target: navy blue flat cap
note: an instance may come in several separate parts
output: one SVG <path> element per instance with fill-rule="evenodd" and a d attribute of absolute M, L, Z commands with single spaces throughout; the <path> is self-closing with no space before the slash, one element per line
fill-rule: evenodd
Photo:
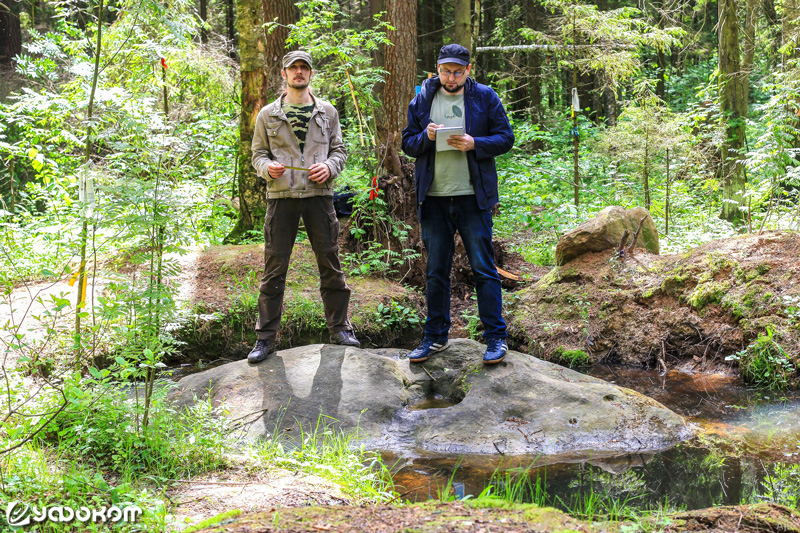
<path fill-rule="evenodd" d="M 470 54 L 469 50 L 462 46 L 457 44 L 450 44 L 443 46 L 440 50 L 439 55 L 437 60 L 437 64 L 454 63 L 466 66 L 470 64 Z"/>

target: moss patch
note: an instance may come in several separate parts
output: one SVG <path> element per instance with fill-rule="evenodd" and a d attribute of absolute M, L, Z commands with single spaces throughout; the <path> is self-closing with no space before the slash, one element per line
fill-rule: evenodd
<path fill-rule="evenodd" d="M 575 368 L 588 366 L 591 364 L 591 360 L 588 354 L 583 349 L 569 349 L 563 346 L 560 346 L 555 349 L 551 356 L 552 361 L 571 368 Z"/>

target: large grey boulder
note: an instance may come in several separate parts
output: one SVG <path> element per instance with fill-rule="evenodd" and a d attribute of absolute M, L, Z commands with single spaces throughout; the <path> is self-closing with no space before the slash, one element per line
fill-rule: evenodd
<path fill-rule="evenodd" d="M 210 394 L 214 404 L 224 403 L 232 419 L 250 420 L 249 436 L 255 440 L 300 424 L 306 430 L 315 426 L 320 416 L 348 430 L 359 430 L 359 439 L 372 448 L 397 451 L 415 450 L 464 454 L 561 454 L 567 452 L 644 452 L 662 450 L 690 437 L 693 431 L 684 419 L 655 401 L 641 394 L 511 350 L 503 363 L 486 367 L 480 362 L 484 347 L 475 341 L 461 339 L 422 365 L 412 365 L 395 350 L 365 350 L 328 345 L 313 345 L 284 350 L 253 368 L 244 361 L 231 363 L 181 379 L 173 399 L 183 406 Z"/>
<path fill-rule="evenodd" d="M 581 224 L 561 237 L 556 247 L 556 265 L 563 265 L 583 254 L 589 252 L 598 252 L 618 247 L 625 230 L 630 230 L 629 245 L 641 219 L 645 218 L 642 228 L 637 241 L 637 247 L 643 247 L 655 254 L 659 253 L 658 233 L 649 211 L 642 207 L 627 209 L 617 206 L 610 206 L 604 209 L 593 218 Z"/>

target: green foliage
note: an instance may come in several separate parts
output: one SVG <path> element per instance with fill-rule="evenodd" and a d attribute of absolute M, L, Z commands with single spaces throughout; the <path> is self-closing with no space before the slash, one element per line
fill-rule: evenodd
<path fill-rule="evenodd" d="M 466 327 L 468 338 L 475 340 L 479 340 L 480 336 L 480 330 L 482 325 L 476 306 L 472 306 L 472 307 L 464 311 L 461 316 L 466 322 Z M 473 298 L 477 298 L 474 295 Z"/>
<path fill-rule="evenodd" d="M 406 306 L 392 299 L 387 306 L 383 302 L 379 303 L 376 309 L 376 321 L 380 327 L 389 328 L 395 328 L 399 329 L 418 326 L 422 321 L 421 317 L 415 309 Z"/>
<path fill-rule="evenodd" d="M 373 241 L 365 243 L 366 249 L 359 252 L 342 254 L 342 260 L 346 267 L 349 275 L 354 276 L 385 276 L 397 273 L 399 269 L 420 256 L 420 254 L 410 249 L 405 249 L 400 252 L 386 248 L 379 243 Z"/>
<path fill-rule="evenodd" d="M 511 503 L 532 503 L 540 507 L 546 507 L 548 498 L 546 489 L 547 483 L 546 472 L 541 476 L 532 474 L 533 464 L 521 470 L 514 469 L 502 472 L 498 469 L 494 471 L 488 485 L 477 498 L 477 502 L 484 498 L 494 498 Z"/>
<path fill-rule="evenodd" d="M 784 306 L 784 312 L 787 318 L 795 325 L 800 325 L 800 296 L 784 295 L 782 299 Z"/>
<path fill-rule="evenodd" d="M 54 420 L 48 433 L 54 442 L 77 457 L 92 457 L 99 466 L 127 477 L 149 475 L 164 479 L 191 476 L 223 465 L 224 437 L 228 431 L 225 420 L 208 402 L 198 402 L 187 411 L 181 411 L 166 400 L 170 382 L 159 382 L 151 400 L 148 427 L 142 425 L 145 407 L 141 398 L 142 386 L 130 387 L 113 381 L 114 373 L 108 370 L 100 371 L 93 369 L 93 378 L 82 389 L 72 388 L 65 391 L 71 407 Z M 137 393 L 131 397 L 131 387 Z"/>
<path fill-rule="evenodd" d="M 760 336 L 744 350 L 738 352 L 734 355 L 726 357 L 726 360 L 738 361 L 740 371 L 746 382 L 771 390 L 783 390 L 793 385 L 796 381 L 797 367 L 783 346 L 775 339 L 772 329 L 768 327 L 766 333 Z"/>
<path fill-rule="evenodd" d="M 773 472 L 766 474 L 763 484 L 765 488 L 764 500 L 787 506 L 792 509 L 798 509 L 800 506 L 800 491 L 797 490 L 800 485 L 800 465 L 784 464 L 777 464 Z"/>
<path fill-rule="evenodd" d="M 403 247 L 407 242 L 410 225 L 389 215 L 387 205 L 380 192 L 375 199 L 370 199 L 368 189 L 354 196 L 353 210 L 350 221 L 350 232 L 356 240 L 356 252 L 343 254 L 343 261 L 350 275 L 379 275 L 386 276 L 397 273 L 405 266 L 409 266 L 422 255 L 413 249 Z M 392 249 L 393 242 L 399 244 L 397 251 Z"/>
<path fill-rule="evenodd" d="M 579 349 L 572 350 L 562 346 L 558 346 L 549 359 L 570 368 L 579 368 L 591 365 L 591 360 L 587 353 L 583 350 Z"/>
<path fill-rule="evenodd" d="M 303 295 L 298 295 L 296 297 L 287 302 L 282 316 L 281 327 L 285 331 L 288 336 L 290 331 L 317 330 L 324 330 L 326 327 L 323 305 L 320 299 L 316 297 L 310 297 Z"/>
<path fill-rule="evenodd" d="M 243 513 L 238 508 L 233 510 L 229 510 L 202 521 L 195 525 L 183 530 L 184 533 L 193 533 L 212 526 L 220 525 L 221 523 L 239 516 Z"/>
<path fill-rule="evenodd" d="M 280 431 L 280 422 L 276 427 L 276 431 L 270 439 L 263 443 L 259 451 L 259 456 L 266 466 L 275 466 L 312 473 L 337 483 L 348 493 L 360 500 L 381 501 L 392 499 L 390 471 L 381 460 L 379 455 L 365 449 L 363 445 L 355 445 L 359 438 L 358 431 L 346 432 L 337 428 L 337 420 L 321 415 L 314 426 L 308 427 L 299 426 L 299 434 L 294 437 Z"/>
<path fill-rule="evenodd" d="M 631 7 L 603 10 L 594 5 L 565 0 L 547 0 L 543 2 L 546 8 L 559 15 L 559 22 L 553 36 L 546 36 L 527 28 L 520 29 L 520 34 L 529 41 L 560 43 L 568 45 L 591 43 L 598 45 L 577 50 L 565 48 L 555 51 L 561 65 L 577 68 L 582 72 L 601 72 L 611 86 L 615 86 L 639 73 L 641 65 L 637 48 L 642 47 L 665 50 L 679 42 L 685 31 L 678 27 L 661 28 L 651 25 L 643 18 L 640 10 Z"/>

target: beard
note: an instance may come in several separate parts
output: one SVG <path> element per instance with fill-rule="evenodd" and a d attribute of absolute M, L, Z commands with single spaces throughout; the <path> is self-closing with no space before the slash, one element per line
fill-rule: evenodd
<path fill-rule="evenodd" d="M 309 84 L 309 80 L 295 81 L 288 81 L 287 79 L 287 84 L 290 88 L 300 90 L 307 88 Z"/>
<path fill-rule="evenodd" d="M 456 93 L 462 89 L 464 85 L 463 84 L 459 85 L 457 82 L 455 88 L 452 89 L 448 88 L 447 84 L 443 83 L 441 87 L 448 93 Z"/>

